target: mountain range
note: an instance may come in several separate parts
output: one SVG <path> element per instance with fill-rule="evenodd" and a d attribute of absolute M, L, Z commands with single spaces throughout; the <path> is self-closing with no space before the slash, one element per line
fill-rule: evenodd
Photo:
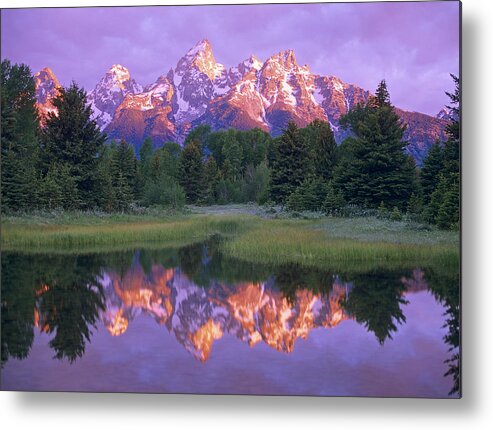
<path fill-rule="evenodd" d="M 344 82 L 337 77 L 312 73 L 307 65 L 300 66 L 292 50 L 282 51 L 263 61 L 252 55 L 234 67 L 228 68 L 216 61 L 210 43 L 204 39 L 192 48 L 165 74 L 158 77 L 155 82 L 144 87 L 135 82 L 127 68 L 118 64 L 111 67 L 88 95 L 87 100 L 100 127 L 110 138 L 123 139 L 133 143 L 138 149 L 146 136 L 150 136 L 156 146 L 170 140 L 182 143 L 190 129 L 201 124 L 209 124 L 213 130 L 233 128 L 241 130 L 259 128 L 276 136 L 280 135 L 290 119 L 302 128 L 317 118 L 329 122 L 339 143 L 348 135 L 339 125 L 339 119 L 358 103 L 365 103 L 371 95 L 370 91 Z M 445 128 L 451 116 L 446 109 L 441 110 L 436 117 L 417 112 L 406 111 L 396 107 L 396 112 L 407 126 L 404 137 L 408 144 L 406 149 L 420 164 L 428 149 L 437 139 L 445 140 Z M 37 102 L 41 117 L 54 110 L 51 101 L 60 85 L 52 69 L 46 68 L 35 74 Z"/>

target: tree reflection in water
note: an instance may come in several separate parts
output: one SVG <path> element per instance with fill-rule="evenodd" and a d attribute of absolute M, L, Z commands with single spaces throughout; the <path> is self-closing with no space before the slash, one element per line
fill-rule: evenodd
<path fill-rule="evenodd" d="M 447 328 L 447 333 L 444 337 L 444 341 L 449 347 L 450 358 L 445 361 L 448 366 L 448 370 L 444 376 L 451 376 L 454 382 L 451 390 L 448 394 L 461 394 L 461 378 L 460 343 L 460 275 L 458 270 L 438 270 L 435 268 L 427 269 L 427 277 L 429 289 L 434 295 L 437 300 L 445 307 L 445 322 L 444 327 Z"/>
<path fill-rule="evenodd" d="M 34 336 L 34 326 L 52 336 L 49 345 L 53 350 L 55 358 L 73 362 L 82 356 L 100 319 L 114 306 L 142 307 L 145 312 L 156 312 L 156 306 L 165 306 L 155 318 L 158 323 L 167 320 L 166 327 L 172 331 L 171 318 L 176 311 L 181 315 L 185 309 L 195 309 L 198 313 L 185 315 L 192 327 L 200 327 L 196 333 L 180 332 L 184 347 L 194 349 L 199 344 L 206 349 L 196 356 L 206 361 L 211 345 L 204 345 L 206 338 L 212 342 L 227 329 L 252 346 L 261 340 L 277 349 L 291 352 L 298 336 L 305 337 L 311 328 L 318 326 L 331 327 L 350 317 L 374 334 L 381 346 L 390 339 L 405 322 L 406 291 L 430 290 L 446 310 L 445 323 L 448 330 L 443 340 L 449 345 L 451 356 L 446 362 L 449 368 L 445 375 L 453 378 L 452 394 L 460 393 L 459 331 L 459 270 L 438 270 L 434 268 L 399 270 L 377 269 L 365 272 L 324 272 L 297 265 L 267 266 L 236 261 L 220 254 L 220 239 L 216 237 L 206 242 L 173 249 L 132 251 L 97 255 L 50 255 L 5 253 L 2 257 L 2 365 L 10 358 L 23 359 L 29 355 Z M 125 304 L 121 299 L 108 303 L 117 296 L 101 283 L 105 276 L 117 276 L 119 287 L 131 302 Z M 189 291 L 193 304 L 178 303 L 176 288 L 183 288 Z M 116 314 L 131 320 L 137 313 L 120 309 Z M 282 313 L 292 315 L 283 323 Z M 207 317 L 200 309 L 210 309 Z M 210 319 L 219 314 L 221 320 Z"/>
<path fill-rule="evenodd" d="M 50 341 L 50 347 L 54 350 L 56 359 L 65 358 L 71 362 L 84 354 L 86 342 L 91 340 L 91 328 L 96 326 L 100 312 L 104 310 L 104 296 L 98 281 L 98 275 L 103 263 L 99 257 L 70 255 L 66 256 L 44 256 L 40 255 L 22 256 L 15 254 L 2 255 L 2 364 L 12 357 L 21 359 L 27 357 L 33 342 L 33 331 L 35 326 L 54 337 Z"/>

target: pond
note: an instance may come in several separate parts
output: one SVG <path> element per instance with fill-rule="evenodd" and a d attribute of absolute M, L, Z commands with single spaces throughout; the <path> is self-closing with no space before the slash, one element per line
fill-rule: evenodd
<path fill-rule="evenodd" d="M 459 397 L 459 272 L 426 266 L 353 272 L 345 270 L 327 273 L 297 265 L 271 266 L 250 264 L 222 256 L 217 237 L 205 242 L 181 247 L 86 254 L 2 253 L 2 352 L 1 389 L 7 390 L 244 394 L 338 396 L 374 396 Z"/>

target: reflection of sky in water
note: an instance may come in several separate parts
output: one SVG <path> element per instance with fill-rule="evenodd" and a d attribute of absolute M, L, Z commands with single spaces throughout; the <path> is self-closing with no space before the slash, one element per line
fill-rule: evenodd
<path fill-rule="evenodd" d="M 220 282 L 211 278 L 208 288 L 199 287 L 180 269 L 171 269 L 154 263 L 145 269 L 135 257 L 130 267 L 122 271 L 106 269 L 100 278 L 105 298 L 105 307 L 82 357 L 71 364 L 66 360 L 53 360 L 53 351 L 48 345 L 53 336 L 36 330 L 31 352 L 25 360 L 9 359 L 2 372 L 2 389 L 47 390 L 223 393 L 446 397 L 451 387 L 451 377 L 443 378 L 448 366 L 443 362 L 451 355 L 443 339 L 446 334 L 444 308 L 427 289 L 426 277 L 422 270 L 408 271 L 401 276 L 392 275 L 404 289 L 403 297 L 408 303 L 399 304 L 406 319 L 381 346 L 372 331 L 344 309 L 343 301 L 351 298 L 352 283 L 332 276 L 331 287 L 324 293 L 303 289 L 295 290 L 294 301 L 288 301 L 272 278 L 264 282 Z M 43 315 L 36 323 L 43 327 Z"/>
<path fill-rule="evenodd" d="M 47 346 L 49 337 L 44 334 L 37 335 L 29 358 L 23 361 L 13 360 L 7 363 L 3 376 L 3 388 L 57 390 L 123 391 L 222 393 L 318 394 L 326 395 L 446 396 L 450 388 L 450 379 L 442 377 L 446 370 L 447 347 L 443 342 L 443 309 L 428 292 L 408 295 L 409 303 L 406 307 L 407 324 L 400 326 L 392 341 L 380 346 L 372 334 L 354 321 L 345 321 L 334 329 L 313 329 L 306 340 L 298 340 L 291 354 L 280 353 L 264 344 L 259 344 L 252 348 L 229 334 L 214 343 L 209 361 L 200 362 L 190 354 L 161 326 L 147 316 L 138 317 L 123 336 L 113 337 L 100 325 L 83 357 L 72 365 L 52 359 L 53 353 Z"/>

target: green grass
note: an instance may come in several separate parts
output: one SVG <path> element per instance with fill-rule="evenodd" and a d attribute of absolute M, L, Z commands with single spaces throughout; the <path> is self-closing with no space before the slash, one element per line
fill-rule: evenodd
<path fill-rule="evenodd" d="M 77 249 L 81 250 L 102 248 L 106 250 L 135 248 L 176 243 L 186 244 L 205 239 L 210 236 L 216 234 L 227 236 L 238 233 L 247 222 L 238 217 L 226 217 L 189 216 L 179 215 L 175 218 L 165 217 L 149 217 L 129 216 L 99 217 L 92 215 L 78 215 L 74 216 L 64 215 L 64 217 L 54 219 L 34 217 L 8 218 L 2 221 L 1 244 L 3 250 L 70 250 Z"/>
<path fill-rule="evenodd" d="M 230 212 L 227 207 L 210 213 L 157 213 L 142 215 L 114 215 L 74 213 L 70 214 L 46 214 L 17 217 L 2 217 L 1 250 L 11 250 L 35 252 L 70 252 L 101 251 L 187 245 L 217 234 L 227 238 L 221 245 L 223 252 L 228 256 L 253 263 L 274 264 L 294 263 L 324 269 L 354 266 L 360 268 L 409 266 L 428 264 L 457 267 L 459 259 L 459 232 L 442 231 L 421 225 L 373 218 L 331 218 L 325 217 L 312 220 L 290 219 L 267 219 L 263 216 L 252 215 L 252 209 L 249 205 L 244 211 L 237 205 Z"/>
<path fill-rule="evenodd" d="M 324 269 L 388 267 L 408 267 L 425 264 L 436 265 L 457 265 L 459 254 L 458 243 L 453 235 L 418 231 L 413 235 L 401 237 L 398 232 L 390 233 L 372 232 L 372 226 L 375 221 L 369 217 L 366 221 L 367 227 L 358 234 L 357 229 L 344 232 L 332 233 L 333 223 L 338 224 L 340 219 L 328 219 L 321 223 L 297 221 L 266 221 L 251 230 L 224 242 L 223 249 L 227 255 L 247 261 L 271 264 L 275 265 L 293 263 Z M 344 223 L 350 225 L 350 220 L 344 220 Z"/>

